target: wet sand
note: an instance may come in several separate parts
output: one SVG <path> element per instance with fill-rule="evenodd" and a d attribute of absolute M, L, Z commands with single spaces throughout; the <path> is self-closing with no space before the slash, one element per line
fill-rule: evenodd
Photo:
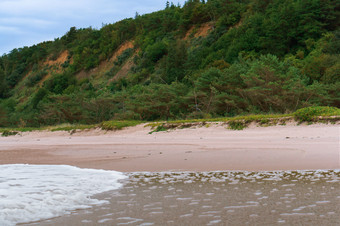
<path fill-rule="evenodd" d="M 129 178 L 122 189 L 97 195 L 96 198 L 108 201 L 108 203 L 88 209 L 74 211 L 70 214 L 47 220 L 34 223 L 27 225 L 72 225 L 76 226 L 87 225 L 192 225 L 314 225 L 340 225 L 340 201 L 340 171 L 333 171 L 298 171 L 264 172 L 260 173 L 250 172 L 234 172 L 168 173 L 129 173 Z"/>
<path fill-rule="evenodd" d="M 99 130 L 94 130 L 76 133 L 71 135 L 67 132 L 31 132 L 9 137 L 0 137 L 0 164 L 13 164 L 17 163 L 38 164 L 60 164 L 71 165 L 86 168 L 113 170 L 124 172 L 149 171 L 153 172 L 168 171 L 192 171 L 245 170 L 253 171 L 268 170 L 338 169 L 340 169 L 339 125 L 315 124 L 317 125 L 293 125 L 266 127 L 259 127 L 253 126 L 241 131 L 228 130 L 223 125 L 213 125 L 208 127 L 180 129 L 166 132 L 160 132 L 149 134 L 151 128 L 146 128 L 142 125 L 118 131 L 107 132 Z"/>
<path fill-rule="evenodd" d="M 268 127 L 253 127 L 240 131 L 227 130 L 223 125 L 213 125 L 209 127 L 192 128 L 149 134 L 150 130 L 142 125 L 120 131 L 107 132 L 99 130 L 93 130 L 71 134 L 67 132 L 32 132 L 10 137 L 0 137 L 0 164 L 26 163 L 31 164 L 62 164 L 88 168 L 94 168 L 127 172 L 129 179 L 121 182 L 125 184 L 121 189 L 96 195 L 94 199 L 107 200 L 106 204 L 87 209 L 77 210 L 59 217 L 27 224 L 31 225 L 206 225 L 339 225 L 340 203 L 339 183 L 340 177 L 339 170 L 318 171 L 320 169 L 340 169 L 339 125 L 318 125 L 292 125 Z M 279 172 L 255 173 L 259 171 L 273 171 L 284 170 Z M 313 170 L 298 172 L 289 170 Z"/>

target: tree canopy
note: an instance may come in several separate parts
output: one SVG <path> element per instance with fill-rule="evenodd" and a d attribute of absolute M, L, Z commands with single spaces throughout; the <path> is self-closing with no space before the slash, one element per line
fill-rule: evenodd
<path fill-rule="evenodd" d="M 229 116 L 252 113 L 284 113 L 310 106 L 329 106 L 340 107 L 340 39 L 339 20 L 340 4 L 338 0 L 207 0 L 188 0 L 182 7 L 167 1 L 163 10 L 126 19 L 113 24 L 104 24 L 101 29 L 71 27 L 65 35 L 52 41 L 44 42 L 33 46 L 16 49 L 0 57 L 0 126 L 37 126 L 64 123 L 97 123 L 104 120 L 118 119 L 156 120 Z"/>

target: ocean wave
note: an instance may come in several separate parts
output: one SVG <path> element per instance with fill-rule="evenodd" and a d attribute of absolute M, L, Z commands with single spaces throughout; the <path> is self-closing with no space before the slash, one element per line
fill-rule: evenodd
<path fill-rule="evenodd" d="M 94 205 L 105 204 L 106 200 L 96 200 L 90 196 L 119 188 L 123 185 L 118 181 L 127 178 L 123 173 L 112 171 L 85 169 L 64 165 L 38 165 L 12 164 L 10 165 L 0 165 L 0 225 L 14 225 L 18 223 L 23 223 L 32 222 L 59 216 L 70 213 L 72 210 L 88 208 Z"/>

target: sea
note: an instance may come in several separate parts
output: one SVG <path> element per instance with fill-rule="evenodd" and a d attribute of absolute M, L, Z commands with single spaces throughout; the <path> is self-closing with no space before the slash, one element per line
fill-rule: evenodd
<path fill-rule="evenodd" d="M 13 164 L 9 165 L 0 165 L 0 225 L 139 225 L 143 226 L 150 225 L 340 225 L 340 170 L 314 170 L 259 172 L 237 171 L 191 172 L 147 172 L 125 173 L 113 171 L 86 169 L 63 165 L 34 165 Z"/>

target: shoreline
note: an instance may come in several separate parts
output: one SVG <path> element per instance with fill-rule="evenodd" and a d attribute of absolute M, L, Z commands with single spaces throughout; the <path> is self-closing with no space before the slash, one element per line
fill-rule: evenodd
<path fill-rule="evenodd" d="M 107 200 L 109 203 L 83 210 L 78 210 L 63 216 L 33 223 L 28 225 L 109 225 L 131 224 L 136 225 L 243 225 L 275 225 L 284 223 L 284 225 L 300 225 L 307 221 L 311 225 L 338 225 L 340 220 L 336 217 L 339 213 L 338 202 L 340 197 L 338 197 L 340 171 L 316 171 L 310 172 L 251 173 L 228 172 L 186 173 L 130 173 L 129 178 L 119 190 L 99 194 L 94 197 L 100 200 Z"/>
<path fill-rule="evenodd" d="M 131 127 L 116 131 L 93 130 L 77 132 L 73 134 L 64 131 L 50 132 L 43 131 L 31 132 L 25 132 L 20 135 L 5 137 L 0 137 L 0 164 L 56 164 L 76 166 L 82 168 L 89 168 L 130 172 L 193 171 L 224 171 L 228 170 L 245 171 L 309 170 L 322 169 L 340 169 L 339 124 L 332 125 L 330 124 L 296 125 L 292 123 L 284 126 L 257 127 L 253 125 L 243 130 L 229 130 L 219 124 L 212 124 L 208 127 L 190 128 L 179 129 L 149 134 L 152 129 L 143 125 Z"/>

